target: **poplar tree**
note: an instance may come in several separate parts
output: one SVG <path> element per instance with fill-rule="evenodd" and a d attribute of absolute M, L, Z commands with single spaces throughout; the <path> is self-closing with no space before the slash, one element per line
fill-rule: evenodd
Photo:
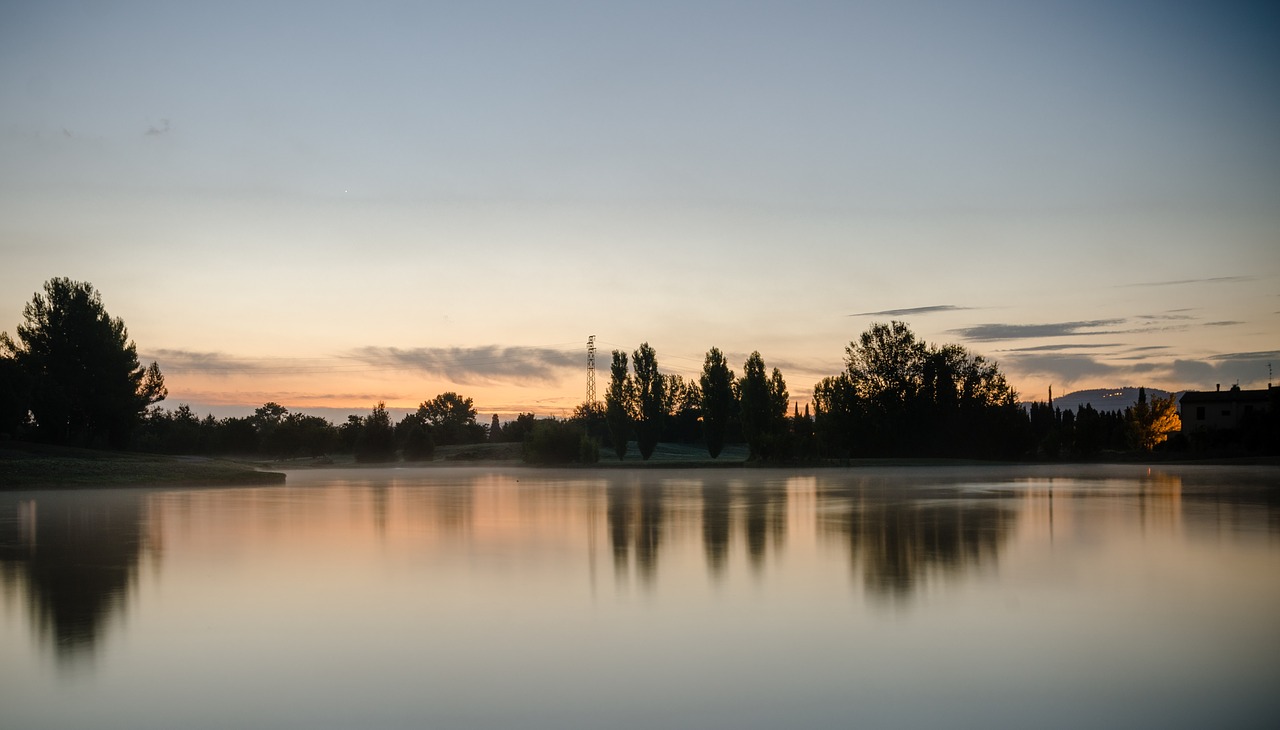
<path fill-rule="evenodd" d="M 642 343 L 638 349 L 633 353 L 632 366 L 634 374 L 634 387 L 637 417 L 636 422 L 637 441 L 642 459 L 647 460 L 654 451 L 665 415 L 664 380 L 659 370 L 655 350 L 647 343 Z"/>
<path fill-rule="evenodd" d="M 613 350 L 612 355 L 610 385 L 605 399 L 606 403 L 605 420 L 615 452 L 620 461 L 624 458 L 627 451 L 631 420 L 632 402 L 632 386 L 628 371 L 628 360 L 625 351 Z"/>
<path fill-rule="evenodd" d="M 709 455 L 713 459 L 717 458 L 723 448 L 729 420 L 736 402 L 734 395 L 734 374 L 729 368 L 723 355 L 718 348 L 712 347 L 706 354 L 702 374 L 700 378 L 703 431 Z"/>

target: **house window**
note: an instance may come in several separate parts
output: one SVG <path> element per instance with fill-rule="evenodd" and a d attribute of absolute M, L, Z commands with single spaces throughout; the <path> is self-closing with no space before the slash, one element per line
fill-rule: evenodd
<path fill-rule="evenodd" d="M 1195 416 L 1196 420 L 1201 421 L 1205 420 L 1206 416 L 1206 407 L 1201 406 L 1196 407 L 1196 412 Z"/>

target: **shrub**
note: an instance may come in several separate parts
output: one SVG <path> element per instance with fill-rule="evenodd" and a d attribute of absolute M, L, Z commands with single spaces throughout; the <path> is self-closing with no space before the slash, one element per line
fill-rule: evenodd
<path fill-rule="evenodd" d="M 599 445 L 593 440 L 588 438 L 580 427 L 570 423 L 553 419 L 546 419 L 537 422 L 525 439 L 522 451 L 523 460 L 530 464 L 551 464 L 594 463 L 599 460 Z"/>

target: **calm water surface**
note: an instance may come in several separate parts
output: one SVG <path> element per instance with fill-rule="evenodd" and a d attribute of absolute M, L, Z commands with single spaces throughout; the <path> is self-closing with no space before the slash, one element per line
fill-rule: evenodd
<path fill-rule="evenodd" d="M 0 728 L 337 728 L 1280 727 L 1280 470 L 1273 468 L 1177 468 L 1132 466 L 775 471 L 561 471 L 473 468 L 298 471 L 280 488 L 0 493 Z"/>

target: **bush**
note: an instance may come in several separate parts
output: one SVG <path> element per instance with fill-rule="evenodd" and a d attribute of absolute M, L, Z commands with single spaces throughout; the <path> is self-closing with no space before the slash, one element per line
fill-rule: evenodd
<path fill-rule="evenodd" d="M 595 463 L 599 460 L 599 445 L 593 440 L 588 438 L 580 427 L 570 423 L 551 419 L 536 422 L 524 442 L 522 452 L 523 460 L 530 464 L 550 464 Z"/>
<path fill-rule="evenodd" d="M 431 434 L 423 425 L 414 425 L 406 431 L 403 449 L 403 456 L 406 461 L 429 461 L 433 459 L 435 450 L 435 444 Z"/>

